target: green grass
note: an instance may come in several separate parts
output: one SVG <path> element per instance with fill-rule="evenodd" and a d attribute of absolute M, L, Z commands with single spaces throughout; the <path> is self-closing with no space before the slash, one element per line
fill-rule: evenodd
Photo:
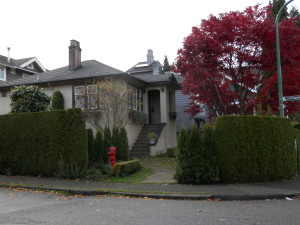
<path fill-rule="evenodd" d="M 176 168 L 176 165 L 175 158 L 171 158 L 169 157 L 165 154 L 161 155 L 152 157 L 150 156 L 143 159 L 141 159 L 141 163 L 148 163 L 146 162 L 153 164 L 155 166 L 163 168 L 174 169 Z"/>
<path fill-rule="evenodd" d="M 148 168 L 142 167 L 141 170 L 136 173 L 127 176 L 121 177 L 109 177 L 106 181 L 110 182 L 127 183 L 138 183 L 142 182 L 145 178 L 153 174 L 154 172 L 154 170 Z"/>

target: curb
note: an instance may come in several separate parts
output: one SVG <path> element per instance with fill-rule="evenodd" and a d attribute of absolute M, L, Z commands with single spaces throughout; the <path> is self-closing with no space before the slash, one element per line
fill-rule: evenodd
<path fill-rule="evenodd" d="M 69 187 L 52 187 L 33 185 L 27 185 L 5 184 L 1 183 L 0 187 L 9 188 L 21 188 L 34 190 L 55 191 L 63 191 L 71 194 L 72 195 L 82 195 L 86 196 L 101 195 L 116 195 L 132 197 L 138 198 L 153 199 L 157 199 L 180 200 L 208 200 L 225 201 L 243 201 L 258 200 L 277 199 L 294 198 L 300 196 L 300 193 L 290 193 L 268 194 L 256 194 L 234 195 L 230 195 L 220 194 L 222 195 L 206 194 L 201 195 L 193 194 L 179 194 L 161 193 L 157 194 L 153 193 L 138 193 L 133 191 L 131 192 L 126 192 L 124 189 L 124 192 L 116 191 L 97 190 L 85 189 L 81 189 Z"/>
<path fill-rule="evenodd" d="M 86 196 L 101 195 L 118 195 L 132 197 L 140 198 L 159 199 L 181 200 L 204 200 L 211 199 L 213 195 L 207 194 L 209 195 L 181 194 L 173 194 L 165 193 L 167 194 L 162 193 L 158 194 L 148 193 L 139 193 L 132 191 L 133 192 L 129 192 L 123 191 L 125 192 L 116 191 L 94 190 L 86 189 L 82 189 L 59 187 L 49 187 L 45 186 L 29 185 L 25 185 L 5 184 L 1 183 L 0 187 L 7 188 L 21 188 L 33 190 L 57 191 L 63 191 L 71 194 L 72 195 L 82 195 Z"/>

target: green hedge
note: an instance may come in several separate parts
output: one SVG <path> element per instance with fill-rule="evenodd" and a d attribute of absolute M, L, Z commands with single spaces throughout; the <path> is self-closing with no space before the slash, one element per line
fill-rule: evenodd
<path fill-rule="evenodd" d="M 47 112 L 9 114 L 0 116 L 0 173 L 5 174 L 27 175 L 60 176 L 72 177 L 87 167 L 88 157 L 87 148 L 87 135 L 82 114 L 80 109 L 70 109 L 66 110 L 59 110 Z"/>
<path fill-rule="evenodd" d="M 297 149 L 297 171 L 299 175 L 300 171 L 300 130 L 298 129 L 294 129 L 295 133 L 295 141 L 296 141 L 295 145 Z"/>
<path fill-rule="evenodd" d="M 116 163 L 114 167 L 114 174 L 117 176 L 125 176 L 136 172 L 140 170 L 141 168 L 140 160 L 136 159 L 135 160 L 125 161 L 127 162 Z"/>
<path fill-rule="evenodd" d="M 244 116 L 222 116 L 217 119 L 215 135 L 217 160 L 220 171 L 220 180 L 224 183 L 257 182 L 264 181 L 273 181 L 292 178 L 296 172 L 296 155 L 294 141 L 295 134 L 289 119 L 274 117 Z"/>
<path fill-rule="evenodd" d="M 62 93 L 59 91 L 55 91 L 53 94 L 52 98 L 52 102 L 51 109 L 54 110 L 60 109 L 64 109 L 64 99 Z"/>
<path fill-rule="evenodd" d="M 216 160 L 214 143 L 213 136 L 213 129 L 207 125 L 205 128 L 204 135 L 200 134 L 199 128 L 195 126 L 189 131 L 182 127 L 179 134 L 177 150 L 176 151 L 176 170 L 175 177 L 179 183 L 194 183 L 198 184 L 203 183 L 212 183 L 218 181 L 218 172 Z"/>
<path fill-rule="evenodd" d="M 168 148 L 167 151 L 167 156 L 170 158 L 175 158 L 176 148 L 177 147 L 172 147 L 174 148 Z"/>

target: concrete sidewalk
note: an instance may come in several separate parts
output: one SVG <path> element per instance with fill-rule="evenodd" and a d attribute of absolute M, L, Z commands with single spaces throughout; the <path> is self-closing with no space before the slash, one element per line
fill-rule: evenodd
<path fill-rule="evenodd" d="M 172 199 L 183 199 L 198 200 L 207 199 L 230 200 L 251 200 L 281 198 L 289 197 L 290 198 L 300 196 L 300 175 L 293 180 L 278 182 L 246 184 L 230 184 L 226 185 L 222 184 L 206 185 L 195 185 L 171 184 L 139 183 L 138 184 L 126 183 L 98 182 L 79 180 L 72 180 L 53 178 L 44 178 L 21 176 L 10 176 L 0 175 L 0 186 L 5 187 L 39 189 L 62 191 L 66 191 L 72 194 L 83 195 L 95 195 L 120 194 L 128 196 L 139 197 Z"/>

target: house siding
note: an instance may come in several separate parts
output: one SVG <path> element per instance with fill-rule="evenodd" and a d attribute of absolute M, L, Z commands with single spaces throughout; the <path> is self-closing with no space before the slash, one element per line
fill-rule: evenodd
<path fill-rule="evenodd" d="M 187 128 L 191 128 L 194 124 L 194 117 L 190 114 L 185 112 L 185 111 L 188 106 L 190 100 L 188 95 L 183 95 L 181 91 L 182 90 L 177 90 L 176 93 L 176 110 L 177 114 L 176 123 L 176 129 L 178 133 L 179 131 L 181 126 L 185 126 Z"/>

